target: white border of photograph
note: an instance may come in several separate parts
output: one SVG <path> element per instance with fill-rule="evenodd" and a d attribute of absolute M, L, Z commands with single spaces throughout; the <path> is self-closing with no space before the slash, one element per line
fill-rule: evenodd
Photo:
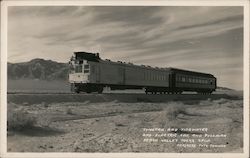
<path fill-rule="evenodd" d="M 203 0 L 188 0 L 184 1 L 176 0 L 112 0 L 100 0 L 64 1 L 55 0 L 53 1 L 35 1 L 31 0 L 25 1 L 14 1 L 1 1 L 1 92 L 1 135 L 0 139 L 1 145 L 1 153 L 0 157 L 21 157 L 25 158 L 34 157 L 91 157 L 160 157 L 186 157 L 190 158 L 199 157 L 235 157 L 239 158 L 242 157 L 246 158 L 249 157 L 249 0 L 209 0 L 211 1 Z M 7 84 L 7 25 L 7 16 L 8 6 L 243 6 L 244 8 L 244 76 L 244 117 L 243 124 L 244 124 L 243 153 L 72 153 L 68 152 L 38 153 L 33 153 L 27 152 L 23 153 L 17 152 L 7 152 Z"/>

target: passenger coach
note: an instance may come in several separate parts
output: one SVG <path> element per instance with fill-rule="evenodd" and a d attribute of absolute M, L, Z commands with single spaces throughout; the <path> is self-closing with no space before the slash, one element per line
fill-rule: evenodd
<path fill-rule="evenodd" d="M 81 92 L 85 92 L 89 93 L 94 92 L 102 93 L 104 87 L 109 87 L 114 90 L 115 89 L 144 89 L 146 93 L 154 93 L 152 94 L 161 93 L 181 93 L 185 91 L 189 91 L 206 94 L 211 93 L 216 90 L 216 79 L 213 75 L 205 73 L 196 72 L 173 68 L 158 68 L 147 66 L 141 65 L 141 66 L 130 63 L 119 62 L 115 62 L 108 60 L 103 60 L 100 58 L 98 52 L 97 54 L 84 52 L 75 52 L 70 61 L 70 68 L 69 81 L 71 84 L 71 90 L 77 93 Z"/>

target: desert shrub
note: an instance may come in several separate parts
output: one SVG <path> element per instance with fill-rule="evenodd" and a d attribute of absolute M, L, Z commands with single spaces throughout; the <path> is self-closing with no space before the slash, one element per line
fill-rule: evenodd
<path fill-rule="evenodd" d="M 186 100 L 181 102 L 184 104 L 187 105 L 199 105 L 200 101 L 198 100 Z"/>
<path fill-rule="evenodd" d="M 68 108 L 66 112 L 66 114 L 73 115 L 74 115 L 74 114 L 71 108 Z"/>
<path fill-rule="evenodd" d="M 225 104 L 229 102 L 230 102 L 230 100 L 222 98 L 221 99 L 215 100 L 214 99 L 214 103 L 221 104 Z"/>
<path fill-rule="evenodd" d="M 23 109 L 19 109 L 15 107 L 17 106 L 12 104 L 10 105 L 8 105 L 7 123 L 7 129 L 10 130 L 21 130 L 25 128 L 29 128 L 34 126 L 37 122 L 37 118 L 33 115 L 29 113 Z"/>
<path fill-rule="evenodd" d="M 176 120 L 179 114 L 186 114 L 186 109 L 180 106 L 176 106 L 168 108 L 166 115 L 168 120 L 171 121 Z"/>
<path fill-rule="evenodd" d="M 42 106 L 45 108 L 48 108 L 49 107 L 48 103 L 42 102 L 41 105 Z"/>
<path fill-rule="evenodd" d="M 125 124 L 121 123 L 117 123 L 114 125 L 118 126 L 122 126 L 120 127 L 127 126 Z"/>

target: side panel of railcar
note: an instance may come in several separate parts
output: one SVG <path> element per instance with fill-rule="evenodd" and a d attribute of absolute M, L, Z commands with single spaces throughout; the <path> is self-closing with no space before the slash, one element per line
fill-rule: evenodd
<path fill-rule="evenodd" d="M 184 90 L 198 90 L 196 91 L 203 90 L 208 90 L 208 89 L 212 90 L 216 89 L 216 79 L 214 77 L 210 76 L 205 76 L 193 73 L 194 74 L 190 74 L 177 72 L 175 74 L 175 86 L 176 88 L 180 88 Z"/>
<path fill-rule="evenodd" d="M 150 68 L 136 66 L 130 65 L 124 65 L 125 73 L 125 85 L 130 85 L 148 87 L 148 86 L 163 87 L 168 87 L 169 85 L 169 72 L 161 70 L 158 70 Z"/>
<path fill-rule="evenodd" d="M 121 65 L 116 64 L 112 64 L 108 62 L 91 62 L 90 61 L 91 69 L 90 83 L 105 84 L 123 85 L 124 85 L 124 67 Z"/>
<path fill-rule="evenodd" d="M 193 76 L 187 75 L 179 74 L 177 75 L 176 76 L 176 87 L 180 87 L 197 88 L 204 89 L 213 88 L 214 82 L 215 82 L 213 78 L 209 78 L 197 76 L 191 75 Z"/>
<path fill-rule="evenodd" d="M 155 69 L 145 67 L 141 67 L 132 65 L 124 64 L 118 64 L 110 62 L 102 61 L 100 62 L 89 62 L 90 64 L 90 83 L 104 84 L 111 85 L 119 85 L 138 86 L 145 87 L 149 86 L 156 87 L 168 87 L 169 85 L 169 71 L 165 70 Z"/>
<path fill-rule="evenodd" d="M 143 71 L 144 72 L 143 68 L 131 66 L 127 66 L 127 65 L 123 68 L 125 68 L 125 84 L 128 85 L 142 85 L 146 84 L 144 82 L 144 75 Z"/>

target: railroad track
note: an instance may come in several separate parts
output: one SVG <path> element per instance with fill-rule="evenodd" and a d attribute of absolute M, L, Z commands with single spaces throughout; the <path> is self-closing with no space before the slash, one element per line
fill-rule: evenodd
<path fill-rule="evenodd" d="M 28 104 L 26 105 L 34 104 L 38 104 L 42 103 L 49 104 L 53 103 L 76 102 L 85 102 L 87 101 L 91 103 L 106 102 L 116 101 L 119 102 L 135 103 L 138 102 L 160 102 L 177 101 L 200 100 L 205 100 L 209 99 L 214 100 L 224 98 L 224 99 L 237 100 L 242 99 L 242 96 L 235 96 L 224 94 L 213 94 L 209 95 L 193 94 L 154 94 L 132 93 L 114 93 L 92 94 L 88 94 L 82 93 L 78 94 L 72 93 L 54 93 L 49 92 L 43 93 L 42 92 L 38 93 L 24 93 L 16 92 L 14 93 L 8 93 L 7 98 L 7 102 L 9 103 L 10 102 L 18 104 Z"/>
<path fill-rule="evenodd" d="M 42 94 L 40 95 L 45 94 L 68 94 L 72 95 L 76 93 L 68 92 L 8 92 L 6 93 L 11 95 L 12 94 Z"/>
<path fill-rule="evenodd" d="M 146 94 L 142 92 L 143 93 L 126 93 L 118 92 L 120 93 L 115 92 L 101 93 L 103 94 L 93 93 L 81 93 L 65 92 L 7 92 L 8 95 L 16 95 L 14 94 L 21 95 L 25 94 L 30 95 L 66 95 L 66 94 L 79 96 L 86 95 L 137 95 L 154 96 L 159 96 L 157 95 L 164 96 L 186 96 L 190 95 L 191 96 L 195 95 L 200 96 L 207 96 L 222 95 L 227 95 L 223 93 L 206 94 L 187 93 L 177 94 Z"/>

